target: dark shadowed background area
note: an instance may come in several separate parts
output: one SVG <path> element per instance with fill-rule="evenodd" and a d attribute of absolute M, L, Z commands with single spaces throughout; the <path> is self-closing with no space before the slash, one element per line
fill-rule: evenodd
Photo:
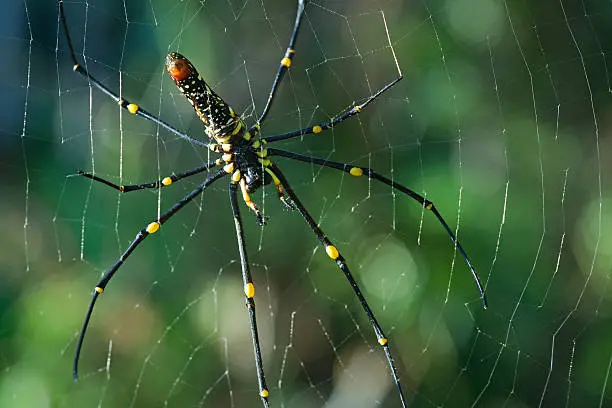
<path fill-rule="evenodd" d="M 446 1 L 338 0 L 309 2 L 297 45 L 297 55 L 262 131 L 267 136 L 327 121 L 345 111 L 403 73 L 405 79 L 356 116 L 331 130 L 278 144 L 289 150 L 373 168 L 433 200 L 463 244 L 486 287 L 490 308 L 484 311 L 468 268 L 433 215 L 388 187 L 314 165 L 276 159 L 298 195 L 347 260 L 391 343 L 410 407 L 603 407 L 612 405 L 612 183 L 610 178 L 612 146 L 612 4 L 594 1 L 450 0 Z M 0 173 L 0 407 L 260 407 L 236 241 L 225 180 L 215 184 L 137 249 L 99 299 L 82 352 L 80 382 L 73 383 L 71 369 L 77 338 L 94 285 L 141 229 L 202 181 L 198 176 L 164 189 L 123 194 L 76 175 L 80 168 L 124 185 L 149 181 L 202 164 L 214 154 L 128 113 L 73 71 L 56 1 L 23 0 L 0 5 Z M 295 0 L 66 1 L 64 6 L 78 59 L 103 83 L 198 140 L 207 138 L 193 110 L 163 70 L 166 53 L 177 50 L 190 58 L 210 85 L 251 125 L 262 110 L 295 17 Z M 299 215 L 284 209 L 272 185 L 252 196 L 270 218 L 262 230 L 244 204 L 242 210 L 257 294 L 258 318 L 271 403 L 275 407 L 401 407 L 383 353 L 353 292 Z"/>

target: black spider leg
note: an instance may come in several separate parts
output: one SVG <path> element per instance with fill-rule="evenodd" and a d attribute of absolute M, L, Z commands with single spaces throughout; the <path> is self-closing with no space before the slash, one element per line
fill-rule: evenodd
<path fill-rule="evenodd" d="M 106 185 L 122 193 L 124 193 L 146 189 L 155 189 L 170 185 L 175 182 L 188 177 L 201 173 L 221 164 L 220 161 L 217 160 L 178 174 L 173 174 L 153 182 L 131 185 L 117 185 L 103 178 L 97 176 L 91 173 L 87 173 L 81 170 L 78 171 L 77 174 L 101 183 Z"/>
<path fill-rule="evenodd" d="M 237 197 L 237 184 L 231 181 L 229 190 L 230 194 L 230 201 L 234 220 L 239 250 L 246 305 L 249 313 L 250 327 L 253 344 L 259 389 L 259 394 L 262 400 L 264 407 L 269 407 L 268 397 L 269 392 L 266 384 L 260 345 L 256 320 L 256 313 L 254 297 L 255 293 L 255 289 L 250 270 L 245 243 L 243 227 Z"/>
<path fill-rule="evenodd" d="M 393 380 L 396 386 L 403 408 L 407 407 L 405 398 L 399 376 L 389 346 L 389 340 L 384 333 L 374 314 L 359 287 L 343 257 L 321 229 L 301 202 L 276 164 L 270 163 L 270 167 L 283 186 L 285 192 L 293 202 L 295 206 L 324 247 L 327 254 L 336 264 L 338 268 L 342 271 L 346 279 L 352 288 L 369 320 L 377 338 L 379 344 L 383 347 Z"/>
<path fill-rule="evenodd" d="M 298 0 L 298 7 L 291 37 L 284 56 L 281 60 L 265 107 L 257 122 L 253 125 L 249 131 L 251 132 L 259 126 L 264 120 L 269 112 L 273 101 L 277 93 L 278 87 L 281 81 L 288 69 L 291 65 L 293 57 L 295 53 L 295 44 L 297 36 L 303 16 L 306 2 L 306 0 Z"/>
<path fill-rule="evenodd" d="M 386 91 L 402 80 L 403 76 L 400 76 L 389 83 L 379 90 L 373 95 L 371 96 L 362 103 L 353 107 L 345 112 L 341 115 L 327 122 L 282 134 L 269 136 L 262 139 L 262 143 L 270 143 L 288 139 L 308 134 L 316 134 L 333 127 L 337 124 L 359 113 L 364 108 Z"/>
<path fill-rule="evenodd" d="M 335 162 L 274 148 L 267 148 L 268 156 L 281 156 L 302 162 L 318 164 L 327 167 L 343 171 L 353 176 L 358 177 L 365 175 L 370 179 L 374 179 L 400 191 L 421 204 L 427 210 L 432 212 L 446 231 L 454 245 L 460 252 L 471 272 L 478 288 L 482 301 L 484 310 L 488 307 L 484 288 L 466 252 L 444 219 L 438 211 L 433 202 L 427 199 L 410 189 L 388 178 L 383 176 L 369 168 L 359 167 L 353 166 L 345 163 Z"/>
<path fill-rule="evenodd" d="M 73 46 L 72 41 L 70 36 L 63 6 L 63 0 L 58 0 L 60 16 L 66 36 L 74 71 L 78 73 L 88 80 L 89 83 L 114 100 L 123 108 L 132 114 L 138 115 L 159 125 L 180 137 L 194 144 L 209 148 L 209 144 L 193 138 L 183 133 L 166 122 L 160 119 L 141 108 L 137 104 L 131 103 L 126 99 L 113 92 L 94 77 L 78 62 Z"/>
<path fill-rule="evenodd" d="M 79 337 L 73 365 L 73 378 L 78 381 L 78 364 L 86 332 L 97 298 L 104 290 L 107 285 L 125 261 L 146 237 L 156 232 L 163 223 L 164 223 L 207 188 L 211 184 L 222 177 L 228 174 L 225 170 L 222 169 L 210 175 L 197 187 L 182 199 L 161 215 L 158 220 L 150 223 L 144 228 L 139 231 L 135 238 L 124 252 L 115 263 L 105 274 L 94 289 L 93 295 Z"/>

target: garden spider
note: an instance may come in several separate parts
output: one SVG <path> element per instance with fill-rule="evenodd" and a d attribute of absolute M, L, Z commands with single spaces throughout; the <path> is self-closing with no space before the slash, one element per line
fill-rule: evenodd
<path fill-rule="evenodd" d="M 272 143 L 304 135 L 320 133 L 355 115 L 402 79 L 402 74 L 368 98 L 332 120 L 290 132 L 266 137 L 260 137 L 260 127 L 268 114 L 282 78 L 291 65 L 295 52 L 295 43 L 303 17 L 307 0 L 298 0 L 297 14 L 287 49 L 280 63 L 264 110 L 254 125 L 247 129 L 243 120 L 204 81 L 189 60 L 177 53 L 170 53 L 166 58 L 166 70 L 181 91 L 187 98 L 204 124 L 206 133 L 212 143 L 206 143 L 192 138 L 110 90 L 94 77 L 77 61 L 68 28 L 62 0 L 58 0 L 60 17 L 65 33 L 74 70 L 88 80 L 89 84 L 106 94 L 131 113 L 148 119 L 184 139 L 221 155 L 218 159 L 195 168 L 148 183 L 120 186 L 92 174 L 79 171 L 80 175 L 111 187 L 123 193 L 145 189 L 157 189 L 168 186 L 182 179 L 214 169 L 197 187 L 141 230 L 116 262 L 104 275 L 95 287 L 78 340 L 73 369 L 74 380 L 78 379 L 78 363 L 86 332 L 96 301 L 120 267 L 146 237 L 154 233 L 168 220 L 212 184 L 229 175 L 229 192 L 239 251 L 246 304 L 248 310 L 260 396 L 263 406 L 269 407 L 269 391 L 266 384 L 260 347 L 254 300 L 255 290 L 245 247 L 243 228 L 238 201 L 239 190 L 246 205 L 254 212 L 258 223 L 263 226 L 265 219 L 263 215 L 249 195 L 263 186 L 273 183 L 281 200 L 287 208 L 298 211 L 324 247 L 327 255 L 334 261 L 349 283 L 368 318 L 379 343 L 383 348 L 389 368 L 403 407 L 406 407 L 406 401 L 390 349 L 388 340 L 343 257 L 321 229 L 298 198 L 280 169 L 269 157 L 277 156 L 343 171 L 355 177 L 365 176 L 383 183 L 405 194 L 433 213 L 463 257 L 475 280 L 486 309 L 486 300 L 483 287 L 466 253 L 432 202 L 408 188 L 370 169 L 268 147 Z"/>

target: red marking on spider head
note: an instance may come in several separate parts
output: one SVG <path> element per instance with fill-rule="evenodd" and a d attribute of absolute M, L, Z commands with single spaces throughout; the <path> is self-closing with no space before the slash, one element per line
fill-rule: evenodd
<path fill-rule="evenodd" d="M 172 78 L 175 82 L 184 80 L 191 74 L 194 69 L 189 61 L 184 57 L 180 54 L 176 53 L 169 53 L 166 58 L 166 68 L 168 73 Z"/>

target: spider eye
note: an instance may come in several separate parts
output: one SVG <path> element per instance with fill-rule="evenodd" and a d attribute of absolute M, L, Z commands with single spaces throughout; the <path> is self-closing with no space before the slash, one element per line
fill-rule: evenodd
<path fill-rule="evenodd" d="M 176 53 L 170 53 L 166 58 L 166 68 L 168 73 L 172 78 L 175 82 L 185 80 L 191 74 L 193 69 L 191 65 L 188 60 L 181 55 Z"/>

